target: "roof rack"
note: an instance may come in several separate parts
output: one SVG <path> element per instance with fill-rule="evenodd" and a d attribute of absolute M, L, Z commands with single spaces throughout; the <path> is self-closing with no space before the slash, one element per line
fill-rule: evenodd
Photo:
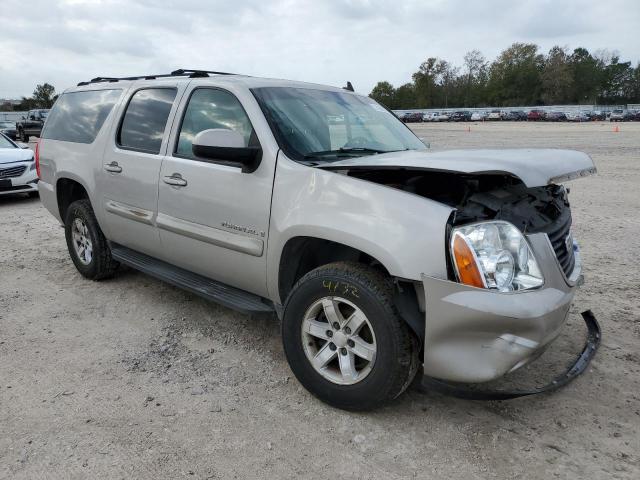
<path fill-rule="evenodd" d="M 125 77 L 96 77 L 88 81 L 79 82 L 76 86 L 82 86 L 94 83 L 139 80 L 151 80 L 160 78 L 164 78 L 181 76 L 185 76 L 189 78 L 200 78 L 209 77 L 210 74 L 217 75 L 235 75 L 237 74 L 226 72 L 212 71 L 192 69 L 177 69 L 168 74 L 148 75 Z"/>

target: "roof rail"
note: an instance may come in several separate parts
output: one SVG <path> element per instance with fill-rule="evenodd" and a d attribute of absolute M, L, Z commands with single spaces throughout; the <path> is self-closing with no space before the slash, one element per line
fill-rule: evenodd
<path fill-rule="evenodd" d="M 79 82 L 76 86 L 82 86 L 94 83 L 139 80 L 145 79 L 146 80 L 151 80 L 159 78 L 164 78 L 180 76 L 185 76 L 191 78 L 198 78 L 209 77 L 209 74 L 218 75 L 237 75 L 233 73 L 192 69 L 177 69 L 168 74 L 147 75 L 126 77 L 96 77 L 88 81 Z"/>

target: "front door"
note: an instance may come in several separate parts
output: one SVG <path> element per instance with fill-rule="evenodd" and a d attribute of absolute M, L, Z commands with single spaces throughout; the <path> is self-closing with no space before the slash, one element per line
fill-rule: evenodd
<path fill-rule="evenodd" d="M 184 85 L 179 85 L 175 82 L 158 82 L 151 87 L 146 86 L 130 91 L 120 114 L 120 121 L 115 123 L 104 154 L 101 175 L 104 222 L 103 228 L 109 239 L 135 250 L 154 256 L 160 256 L 160 242 L 155 220 L 157 212 L 158 178 L 170 128 L 168 120 L 173 117 L 179 95 L 184 89 Z"/>
<path fill-rule="evenodd" d="M 259 295 L 266 296 L 266 250 L 275 160 L 265 151 L 259 168 L 254 173 L 243 173 L 239 167 L 197 157 L 192 153 L 192 138 L 205 129 L 224 128 L 237 131 L 243 135 L 246 146 L 260 146 L 259 141 L 250 119 L 237 97 L 227 90 L 210 87 L 196 87 L 191 90 L 183 111 L 182 120 L 176 131 L 160 172 L 157 222 L 165 259 L 169 262 L 208 277 Z"/>

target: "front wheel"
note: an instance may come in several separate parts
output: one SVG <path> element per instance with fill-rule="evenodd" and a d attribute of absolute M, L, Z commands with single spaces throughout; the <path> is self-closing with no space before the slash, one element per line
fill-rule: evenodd
<path fill-rule="evenodd" d="M 392 303 L 393 286 L 390 280 L 371 268 L 355 263 L 340 262 L 320 267 L 306 274 L 294 287 L 286 303 L 282 328 L 284 350 L 292 371 L 303 386 L 321 400 L 335 407 L 350 410 L 369 410 L 380 406 L 399 396 L 413 380 L 418 367 L 418 350 L 417 341 Z"/>

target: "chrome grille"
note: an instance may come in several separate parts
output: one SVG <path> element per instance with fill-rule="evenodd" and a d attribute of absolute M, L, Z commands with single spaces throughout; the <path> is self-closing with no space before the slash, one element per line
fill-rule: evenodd
<path fill-rule="evenodd" d="M 25 171 L 27 167 L 25 166 L 15 166 L 17 167 L 0 168 L 0 179 L 12 178 L 21 176 Z"/>
<path fill-rule="evenodd" d="M 575 265 L 575 260 L 573 248 L 573 240 L 571 237 L 571 228 L 572 220 L 569 208 L 567 208 L 554 224 L 551 225 L 550 229 L 546 232 L 550 240 L 559 262 L 566 276 L 568 276 L 572 273 Z"/>

